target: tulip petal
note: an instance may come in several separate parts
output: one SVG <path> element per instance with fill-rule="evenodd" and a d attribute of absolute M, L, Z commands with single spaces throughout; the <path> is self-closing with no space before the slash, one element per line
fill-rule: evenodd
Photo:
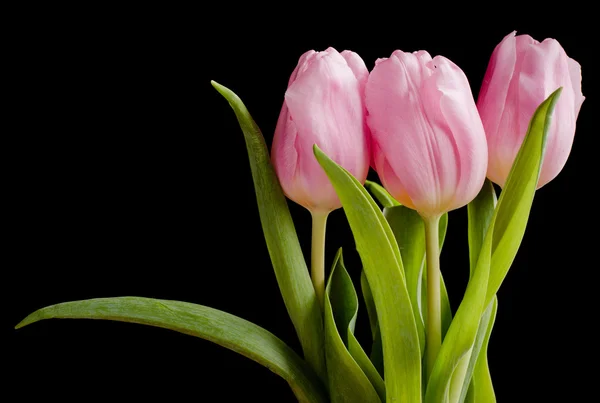
<path fill-rule="evenodd" d="M 514 59 L 512 66 L 512 72 L 510 77 L 499 75 L 497 80 L 504 80 L 507 87 L 506 95 L 503 95 L 504 99 L 496 98 L 497 105 L 490 102 L 489 109 L 479 109 L 486 132 L 489 149 L 494 151 L 489 153 L 488 172 L 488 177 L 493 181 L 503 186 L 526 132 L 528 120 L 523 129 L 522 124 L 519 97 L 519 74 L 526 50 L 537 42 L 528 35 L 520 35 L 515 38 L 513 47 Z M 486 121 L 491 119 L 497 121 L 499 125 L 494 129 L 486 126 Z M 535 106 L 529 115 L 529 119 L 535 110 Z M 499 70 L 503 66 L 496 66 L 495 71 Z"/>
<path fill-rule="evenodd" d="M 397 188 L 388 188 L 394 197 L 403 204 L 422 205 L 436 203 L 426 200 L 436 193 L 438 186 L 430 151 L 429 139 L 433 137 L 433 129 L 429 123 L 421 100 L 420 89 L 422 78 L 422 68 L 416 55 L 397 51 L 389 59 L 380 61 L 371 72 L 366 91 L 366 104 L 369 115 L 367 119 L 374 139 L 383 154 L 383 158 L 378 158 L 377 163 L 387 161 L 396 178 L 401 178 L 403 193 Z M 383 182 L 390 181 L 382 176 L 384 166 L 376 165 Z M 412 204 L 407 199 L 401 193 L 412 194 Z"/>
<path fill-rule="evenodd" d="M 575 111 L 575 99 L 572 87 L 571 74 L 567 55 L 559 43 L 553 39 L 546 39 L 541 43 L 531 46 L 524 55 L 519 78 L 519 108 L 520 128 L 525 131 L 538 105 L 542 103 L 546 97 L 560 87 L 564 88 L 557 102 L 548 135 L 546 149 L 538 186 L 541 187 L 557 176 L 564 166 L 570 152 L 574 136 L 576 116 Z"/>
<path fill-rule="evenodd" d="M 575 98 L 575 116 L 577 117 L 583 102 L 584 102 L 585 98 L 582 93 L 582 76 L 581 67 L 579 63 L 572 58 L 568 58 L 569 69 L 571 80 L 571 82 Z"/>
<path fill-rule="evenodd" d="M 466 77 L 458 67 L 443 57 L 432 58 L 427 52 L 421 51 L 410 54 L 395 50 L 390 59 L 379 62 L 371 73 L 367 86 L 366 99 L 368 114 L 367 120 L 372 132 L 376 168 L 383 183 L 396 199 L 406 205 L 415 208 L 423 215 L 433 215 L 460 207 L 476 196 L 484 180 L 487 157 L 485 134 Z M 465 163 L 465 170 L 478 169 L 482 172 L 461 174 Z M 460 196 L 457 192 L 466 192 Z"/>
<path fill-rule="evenodd" d="M 304 71 L 310 62 L 315 56 L 317 52 L 313 50 L 309 50 L 302 55 L 299 59 L 298 63 L 292 73 L 288 82 L 288 87 L 294 82 L 299 72 L 300 71 Z"/>
<path fill-rule="evenodd" d="M 364 108 L 360 93 L 358 80 L 344 58 L 332 48 L 314 55 L 303 71 L 299 71 L 295 81 L 291 84 L 286 93 L 285 98 L 290 117 L 299 133 L 295 140 L 295 145 L 298 156 L 297 170 L 303 174 L 297 176 L 298 186 L 304 189 L 307 194 L 318 194 L 323 206 L 328 205 L 331 209 L 340 207 L 340 202 L 327 176 L 314 157 L 312 148 L 315 143 L 338 163 L 346 168 L 360 181 L 364 182 L 368 171 L 368 156 L 367 139 L 364 132 Z"/>
<path fill-rule="evenodd" d="M 361 93 L 364 97 L 364 93 L 369 74 L 369 72 L 364 62 L 360 56 L 354 52 L 346 50 L 344 50 L 341 54 L 352 71 L 359 83 Z"/>
<path fill-rule="evenodd" d="M 486 113 L 488 109 L 496 109 L 500 105 L 504 105 L 506 100 L 510 82 L 513 74 L 516 61 L 516 49 L 515 30 L 502 40 L 496 47 L 493 52 L 485 74 L 478 98 L 477 105 L 481 114 L 487 118 L 482 120 L 488 136 L 497 134 L 499 122 L 503 113 L 493 114 Z"/>
<path fill-rule="evenodd" d="M 482 186 L 486 175 L 488 158 L 487 145 L 484 128 L 473 99 L 467 78 L 461 69 L 449 60 L 438 55 L 431 63 L 435 66 L 435 73 L 427 82 L 425 87 L 434 84 L 434 88 L 430 89 L 431 99 L 435 98 L 434 93 L 439 92 L 439 109 L 442 116 L 442 120 L 447 126 L 445 133 L 452 147 L 452 153 L 446 148 L 447 154 L 441 158 L 446 162 L 440 175 L 445 178 L 445 191 L 454 195 L 448 202 L 453 209 L 464 206 L 476 197 Z M 451 174 L 457 175 L 452 179 Z"/>
<path fill-rule="evenodd" d="M 287 197 L 294 200 L 308 200 L 301 187 L 295 185 L 297 168 L 298 168 L 298 153 L 295 146 L 298 133 L 296 127 L 289 114 L 289 111 L 284 101 L 284 103 L 279 116 L 274 135 L 271 153 L 271 157 L 274 163 L 274 168 L 278 177 L 283 190 Z"/>

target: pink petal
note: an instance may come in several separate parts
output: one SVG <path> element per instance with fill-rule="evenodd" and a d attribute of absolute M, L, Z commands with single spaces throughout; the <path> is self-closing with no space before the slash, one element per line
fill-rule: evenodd
<path fill-rule="evenodd" d="M 366 94 L 368 121 L 374 141 L 379 147 L 374 151 L 376 168 L 383 182 L 392 183 L 399 187 L 387 189 L 396 197 L 409 200 L 422 214 L 434 214 L 459 207 L 469 201 L 470 194 L 479 191 L 485 175 L 486 146 L 483 128 L 474 103 L 468 83 L 461 70 L 445 58 L 438 57 L 432 61 L 427 52 L 408 54 L 396 50 L 391 58 L 376 65 L 369 78 Z M 465 169 L 480 169 L 479 173 L 462 172 L 464 158 Z M 454 114 L 450 125 L 444 113 Z M 469 191 L 469 195 L 458 195 L 457 191 Z M 466 146 L 464 154 L 457 147 Z M 464 139 L 458 136 L 474 137 Z"/>
<path fill-rule="evenodd" d="M 364 131 L 364 109 L 358 81 L 342 56 L 337 52 L 328 50 L 317 54 L 303 71 L 299 71 L 295 81 L 288 89 L 285 98 L 289 113 L 299 134 L 295 143 L 298 160 L 298 171 L 302 173 L 296 180 L 301 182 L 301 186 L 307 194 L 319 194 L 324 204 L 339 207 L 339 200 L 328 178 L 313 154 L 313 144 L 316 144 L 335 161 L 346 168 L 360 181 L 364 182 L 367 174 L 369 157 L 366 137 Z"/>
<path fill-rule="evenodd" d="M 553 39 L 547 39 L 541 43 L 531 46 L 525 55 L 519 76 L 520 120 L 521 129 L 525 132 L 536 109 L 550 94 L 560 87 L 564 88 L 556 104 L 548 134 L 545 154 L 539 181 L 538 188 L 549 182 L 562 170 L 570 152 L 574 136 L 576 116 L 575 109 L 575 97 L 572 86 L 572 82 L 568 57 L 558 42 Z"/>
<path fill-rule="evenodd" d="M 426 82 L 425 87 L 430 95 L 431 107 L 427 110 L 436 111 L 434 115 L 439 121 L 439 125 L 445 129 L 436 137 L 446 140 L 450 144 L 440 147 L 441 154 L 437 158 L 444 163 L 438 173 L 448 205 L 444 206 L 444 210 L 449 210 L 464 206 L 476 197 L 482 186 L 486 175 L 488 158 L 487 143 L 484 128 L 476 107 L 467 78 L 461 69 L 449 60 L 438 55 L 429 63 L 435 67 L 434 75 Z M 439 106 L 434 104 L 434 99 Z"/>
<path fill-rule="evenodd" d="M 586 97 L 582 93 L 582 78 L 581 67 L 579 63 L 573 59 L 568 58 L 570 77 L 575 99 L 575 115 L 578 116 L 580 109 Z"/>

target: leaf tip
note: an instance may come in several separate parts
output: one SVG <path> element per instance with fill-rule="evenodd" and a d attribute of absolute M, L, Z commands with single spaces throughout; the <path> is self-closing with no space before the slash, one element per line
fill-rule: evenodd
<path fill-rule="evenodd" d="M 26 317 L 15 326 L 15 330 L 17 330 L 21 328 L 31 324 L 37 321 L 38 321 L 38 319 L 36 313 L 37 312 L 34 312 Z"/>
<path fill-rule="evenodd" d="M 554 107 L 562 92 L 563 88 L 562 86 L 558 88 L 548 97 L 549 105 L 550 110 L 553 111 L 554 109 Z"/>
<path fill-rule="evenodd" d="M 228 102 L 233 103 L 231 102 L 242 101 L 239 98 L 233 91 L 226 87 L 220 84 L 213 80 L 211 80 L 211 84 Z"/>
<path fill-rule="evenodd" d="M 313 152 L 317 160 L 322 167 L 325 161 L 327 161 L 328 157 L 319 147 L 316 143 L 314 144 L 313 145 Z"/>

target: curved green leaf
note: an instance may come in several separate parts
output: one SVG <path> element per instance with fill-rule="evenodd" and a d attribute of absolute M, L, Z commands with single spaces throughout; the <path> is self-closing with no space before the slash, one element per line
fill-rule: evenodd
<path fill-rule="evenodd" d="M 482 188 L 477 197 L 468 204 L 468 238 L 470 266 L 470 278 L 475 270 L 478 257 L 486 234 L 490 223 L 493 217 L 495 209 L 497 205 L 497 199 L 495 190 L 492 182 L 486 179 Z"/>
<path fill-rule="evenodd" d="M 469 282 L 462 301 L 444 339 L 433 369 L 427 384 L 425 401 L 429 403 L 439 403 L 448 401 L 450 381 L 455 370 L 463 356 L 469 352 L 473 345 L 481 316 L 483 304 L 485 300 L 491 255 L 491 237 L 486 237 L 486 241 L 482 247 L 477 266 L 473 276 Z M 462 379 L 457 382 L 462 386 Z"/>
<path fill-rule="evenodd" d="M 490 305 L 482 317 L 481 323 L 486 326 L 483 337 L 483 341 L 473 373 L 470 387 L 465 401 L 472 403 L 496 403 L 496 399 L 489 369 L 487 354 L 489 341 L 495 320 L 497 311 L 497 297 L 494 297 Z"/>
<path fill-rule="evenodd" d="M 204 306 L 184 302 L 136 297 L 118 297 L 116 298 L 102 298 L 68 302 L 46 307 L 32 313 L 16 326 L 17 329 L 41 320 L 55 318 L 88 319 L 100 319 L 136 323 L 169 329 L 208 340 L 241 354 L 266 367 L 286 380 L 289 384 L 299 401 L 308 403 L 317 402 L 328 402 L 328 398 L 320 381 L 311 368 L 289 347 L 285 343 L 268 331 L 252 323 L 228 313 Z"/>
<path fill-rule="evenodd" d="M 370 181 L 366 180 L 364 187 L 372 194 L 374 198 L 378 200 L 384 208 L 389 208 L 401 205 L 398 201 L 393 198 L 385 188 L 375 182 Z"/>
<path fill-rule="evenodd" d="M 323 328 L 321 311 L 299 242 L 286 200 L 270 160 L 268 149 L 261 132 L 237 94 L 212 80 L 212 84 L 223 97 L 227 100 L 234 111 L 243 132 L 248 152 L 261 223 L 278 284 L 288 312 L 300 341 L 306 359 L 324 380 L 326 375 L 325 360 L 323 352 Z"/>
<path fill-rule="evenodd" d="M 382 343 L 376 309 L 371 290 L 370 289 L 364 269 L 361 273 L 361 287 L 368 313 L 373 341 L 370 356 L 370 360 L 373 365 L 381 376 L 384 374 L 383 355 Z"/>
<path fill-rule="evenodd" d="M 378 329 L 379 325 L 378 322 L 376 309 L 372 294 L 368 282 L 365 271 L 361 271 L 361 276 L 360 280 L 361 284 L 361 288 L 365 302 L 369 319 L 372 337 L 374 341 L 378 333 Z"/>
<path fill-rule="evenodd" d="M 426 319 L 426 288 L 421 286 L 426 282 L 425 257 L 425 232 L 423 218 L 414 210 L 401 205 L 384 208 L 383 213 L 391 228 L 399 248 L 402 252 L 402 260 L 405 273 L 407 286 L 417 326 L 420 342 L 422 356 L 425 349 L 425 332 L 424 323 Z M 441 285 L 443 335 L 450 325 L 452 318 L 448 296 L 443 279 Z M 439 226 L 440 240 L 440 248 L 443 244 L 449 216 L 445 214 L 441 217 Z"/>
<path fill-rule="evenodd" d="M 348 350 L 369 380 L 375 389 L 381 401 L 385 402 L 385 383 L 380 373 L 369 358 L 369 357 L 365 352 L 353 333 L 349 331 L 348 338 Z"/>
<path fill-rule="evenodd" d="M 333 403 L 340 402 L 349 402 L 364 403 L 381 401 L 372 383 L 357 361 L 349 351 L 349 342 L 356 343 L 353 333 L 358 309 L 358 299 L 351 280 L 343 264 L 341 248 L 336 255 L 326 290 L 325 305 L 325 342 L 330 396 Z M 358 346 L 352 345 L 355 350 Z M 363 356 L 359 356 L 362 362 Z"/>
<path fill-rule="evenodd" d="M 416 325 L 405 281 L 399 250 L 388 223 L 377 205 L 362 185 L 348 172 L 334 162 L 315 145 L 314 149 L 315 155 L 331 181 L 341 201 L 355 239 L 357 249 L 360 255 L 374 299 L 382 336 L 386 398 L 387 402 L 421 403 L 421 361 L 419 341 Z"/>
<path fill-rule="evenodd" d="M 490 223 L 492 219 L 497 202 L 496 194 L 492 183 L 487 179 L 478 195 L 468 206 L 468 233 L 470 264 L 470 276 L 473 275 L 481 247 L 483 243 Z M 485 337 L 488 332 L 488 325 L 492 304 L 489 305 L 483 314 L 479 325 L 472 352 L 468 358 L 468 363 L 466 362 L 467 356 L 462 366 L 466 366 L 465 372 L 456 371 L 453 376 L 453 381 L 451 387 L 455 390 L 451 391 L 451 396 L 460 392 L 456 389 L 461 388 L 460 393 L 459 402 L 463 402 L 466 397 L 470 387 L 473 374 L 480 352 L 485 341 Z"/>
<path fill-rule="evenodd" d="M 540 105 L 532 118 L 528 132 L 513 165 L 512 169 L 491 220 L 479 253 L 475 270 L 468 284 L 465 294 L 444 341 L 428 383 L 425 402 L 437 403 L 448 401 L 450 381 L 462 387 L 461 377 L 451 378 L 460 361 L 462 377 L 466 375 L 469 357 L 473 349 L 483 310 L 491 302 L 499 285 L 498 279 L 506 274 L 505 263 L 513 259 L 522 237 L 539 175 L 549 123 L 559 89 Z M 457 387 L 453 392 L 451 403 L 460 397 L 461 388 Z M 494 268 L 495 272 L 491 274 L 492 252 L 496 257 Z M 516 243 L 512 240 L 511 235 L 519 239 Z M 497 221 L 500 225 L 500 231 L 495 228 Z M 499 235 L 502 239 L 496 240 Z"/>
<path fill-rule="evenodd" d="M 545 148 L 547 133 L 550 126 L 555 105 L 562 90 L 562 86 L 549 96 L 537 109 L 530 122 L 527 134 L 514 161 L 506 183 L 497 204 L 504 206 L 497 212 L 494 227 L 491 268 L 486 305 L 490 303 L 492 299 L 496 294 L 514 259 L 524 235 L 541 169 L 541 163 Z"/>

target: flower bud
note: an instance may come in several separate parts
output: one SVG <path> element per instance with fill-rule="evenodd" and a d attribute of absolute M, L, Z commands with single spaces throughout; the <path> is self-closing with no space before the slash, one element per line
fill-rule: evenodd
<path fill-rule="evenodd" d="M 487 166 L 487 148 L 484 130 L 466 76 L 458 66 L 442 56 L 433 58 L 425 51 L 406 53 L 396 50 L 389 59 L 379 59 L 369 77 L 366 90 L 367 122 L 371 131 L 374 165 L 385 188 L 401 203 L 416 210 L 423 216 L 435 216 L 465 205 L 475 198 L 483 184 Z"/>
<path fill-rule="evenodd" d="M 327 212 L 341 207 L 341 203 L 325 172 L 317 161 L 313 153 L 313 145 L 317 144 L 328 156 L 351 173 L 363 184 L 366 179 L 369 167 L 369 142 L 365 119 L 364 90 L 368 76 L 368 71 L 362 59 L 353 52 L 345 51 L 340 54 L 333 47 L 321 52 L 309 51 L 302 55 L 296 68 L 291 75 L 276 128 L 272 148 L 272 161 L 282 187 L 287 197 L 310 210 Z"/>
<path fill-rule="evenodd" d="M 489 159 L 487 175 L 489 179 L 503 187 L 525 136 L 531 119 L 537 107 L 553 92 L 560 87 L 564 87 L 555 107 L 547 138 L 545 153 L 538 185 L 538 189 L 555 178 L 565 165 L 573 142 L 578 113 L 585 98 L 581 91 L 581 67 L 576 61 L 568 57 L 559 43 L 553 39 L 547 39 L 540 43 L 527 35 L 516 36 L 514 32 L 505 37 L 495 49 L 491 57 L 480 92 L 477 104 L 486 133 L 488 143 Z"/>

